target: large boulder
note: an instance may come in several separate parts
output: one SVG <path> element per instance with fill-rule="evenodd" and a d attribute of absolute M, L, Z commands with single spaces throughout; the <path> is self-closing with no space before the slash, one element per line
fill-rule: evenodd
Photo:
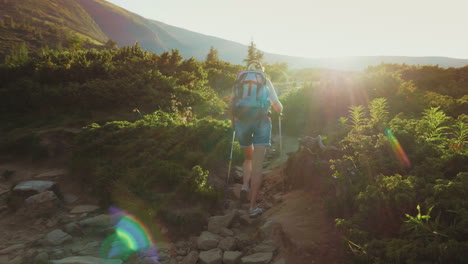
<path fill-rule="evenodd" d="M 221 216 L 214 216 L 209 218 L 208 225 L 208 231 L 215 234 L 221 234 L 221 230 L 230 226 L 237 215 L 237 210 L 232 210 L 232 211 L 225 215 Z"/>
<path fill-rule="evenodd" d="M 203 250 L 209 250 L 217 247 L 221 238 L 217 235 L 207 231 L 204 231 L 197 240 L 197 245 L 198 249 Z"/>
<path fill-rule="evenodd" d="M 235 264 L 239 263 L 239 261 L 243 255 L 242 252 L 236 251 L 225 251 L 223 257 L 223 264 Z"/>
<path fill-rule="evenodd" d="M 18 211 L 18 215 L 31 218 L 38 218 L 42 216 L 48 215 L 52 215 L 56 212 L 60 205 L 60 201 L 53 191 L 46 191 L 41 193 L 31 196 L 24 200 L 22 207 Z"/>
<path fill-rule="evenodd" d="M 57 183 L 52 181 L 24 181 L 19 183 L 14 187 L 6 200 L 7 204 L 9 208 L 15 211 L 22 206 L 26 198 L 48 191 L 52 191 L 61 200 L 62 196 L 59 191 Z"/>
<path fill-rule="evenodd" d="M 223 255 L 221 250 L 216 248 L 217 249 L 212 249 L 208 251 L 204 251 L 200 252 L 199 257 L 200 263 L 203 264 L 222 264 L 223 259 Z"/>
<path fill-rule="evenodd" d="M 277 248 L 273 240 L 266 240 L 254 247 L 253 250 L 255 253 L 264 252 L 272 252 L 274 253 L 277 249 Z"/>
<path fill-rule="evenodd" d="M 199 257 L 199 253 L 196 251 L 191 251 L 187 256 L 186 255 L 182 261 L 182 264 L 196 264 Z"/>
<path fill-rule="evenodd" d="M 60 245 L 72 239 L 72 237 L 68 234 L 59 229 L 57 229 L 52 231 L 46 235 L 46 239 L 47 243 L 51 245 L 56 246 Z"/>
<path fill-rule="evenodd" d="M 56 183 L 51 181 L 26 181 L 18 183 L 13 189 L 13 192 L 34 192 L 35 194 L 43 192 L 50 190 L 52 190 Z"/>
<path fill-rule="evenodd" d="M 226 237 L 222 239 L 219 244 L 218 247 L 224 251 L 230 251 L 234 250 L 236 246 L 236 242 L 235 238 L 231 237 Z"/>

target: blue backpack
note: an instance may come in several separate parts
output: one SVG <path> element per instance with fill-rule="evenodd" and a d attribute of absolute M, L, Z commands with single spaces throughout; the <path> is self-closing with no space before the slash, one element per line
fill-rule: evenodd
<path fill-rule="evenodd" d="M 233 104 L 233 115 L 240 120 L 256 120 L 267 116 L 271 103 L 269 99 L 269 91 L 266 82 L 267 77 L 265 73 L 261 71 L 243 71 L 239 73 L 233 88 L 234 97 Z"/>

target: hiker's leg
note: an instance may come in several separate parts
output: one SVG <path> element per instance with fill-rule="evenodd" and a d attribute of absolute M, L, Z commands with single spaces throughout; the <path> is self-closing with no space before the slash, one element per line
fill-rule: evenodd
<path fill-rule="evenodd" d="M 252 160 L 253 150 L 253 146 L 248 146 L 250 147 L 244 148 L 244 155 L 243 172 L 243 185 L 245 186 L 249 186 L 251 176 L 252 168 Z"/>
<path fill-rule="evenodd" d="M 263 161 L 265 154 L 266 146 L 264 146 L 258 145 L 260 146 L 255 146 L 253 152 L 252 166 L 251 179 L 251 194 L 250 207 L 251 209 L 256 208 L 256 203 L 258 192 L 259 192 L 262 180 L 262 175 Z"/>

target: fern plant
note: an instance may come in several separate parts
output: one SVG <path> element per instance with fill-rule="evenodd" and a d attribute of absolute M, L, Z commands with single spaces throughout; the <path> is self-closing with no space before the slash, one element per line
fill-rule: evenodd
<path fill-rule="evenodd" d="M 450 119 L 439 107 L 432 107 L 429 109 L 424 110 L 423 114 L 422 123 L 422 136 L 424 140 L 428 142 L 438 143 L 442 143 L 446 140 L 447 130 L 450 128 L 447 126 L 443 126 L 443 123 Z"/>
<path fill-rule="evenodd" d="M 370 102 L 369 108 L 370 116 L 370 124 L 376 127 L 380 127 L 385 126 L 388 120 L 388 113 L 389 115 L 387 100 L 384 98 L 376 98 Z"/>
<path fill-rule="evenodd" d="M 353 129 L 357 131 L 360 131 L 363 127 L 367 121 L 367 120 L 365 117 L 365 107 L 361 105 L 357 106 L 351 106 L 349 111 L 351 120 L 353 125 Z"/>
<path fill-rule="evenodd" d="M 457 152 L 466 151 L 466 149 L 468 145 L 468 127 L 466 124 L 467 115 L 460 115 L 456 123 L 450 128 L 452 128 L 450 144 L 450 148 L 456 151 Z"/>

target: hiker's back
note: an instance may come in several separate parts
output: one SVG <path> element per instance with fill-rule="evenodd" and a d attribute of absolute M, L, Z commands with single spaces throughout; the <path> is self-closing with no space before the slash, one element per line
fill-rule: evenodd
<path fill-rule="evenodd" d="M 233 91 L 234 95 L 233 108 L 235 117 L 241 120 L 250 119 L 257 119 L 267 115 L 270 106 L 269 91 L 266 82 L 267 78 L 265 73 L 261 71 L 247 70 L 239 73 L 236 80 Z"/>

